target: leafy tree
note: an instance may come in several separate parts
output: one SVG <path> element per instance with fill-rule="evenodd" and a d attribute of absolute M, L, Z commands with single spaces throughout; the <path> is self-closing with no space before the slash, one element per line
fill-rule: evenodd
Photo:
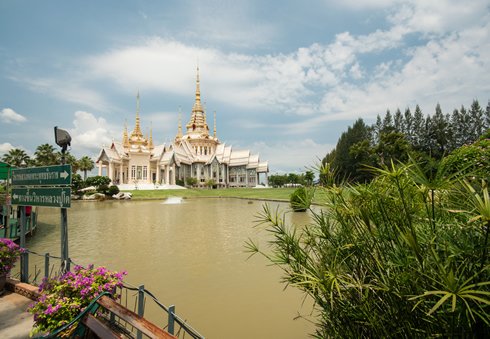
<path fill-rule="evenodd" d="M 46 143 L 39 146 L 37 148 L 34 154 L 36 163 L 39 166 L 44 166 L 55 165 L 59 164 L 59 161 L 56 154 L 55 149 L 52 145 Z"/>
<path fill-rule="evenodd" d="M 312 186 L 314 178 L 314 172 L 310 170 L 307 170 L 304 176 L 305 184 L 308 186 Z"/>
<path fill-rule="evenodd" d="M 382 133 L 380 141 L 374 148 L 374 153 L 378 156 L 379 160 L 377 161 L 378 165 L 388 165 L 392 162 L 402 161 L 406 161 L 408 158 L 409 152 L 411 148 L 408 142 L 403 134 L 398 132 L 392 132 L 390 133 Z"/>
<path fill-rule="evenodd" d="M 78 169 L 84 172 L 84 180 L 86 180 L 87 176 L 87 172 L 92 170 L 94 167 L 94 161 L 90 158 L 88 156 L 84 156 L 78 160 Z"/>
<path fill-rule="evenodd" d="M 417 104 L 414 114 L 412 124 L 413 131 L 412 146 L 417 150 L 424 150 L 424 143 L 426 135 L 425 134 L 426 129 L 425 127 L 426 121 L 421 110 Z"/>
<path fill-rule="evenodd" d="M 72 171 L 72 173 L 76 173 L 78 170 L 78 162 L 76 158 L 68 152 L 66 152 L 65 155 L 65 163 L 69 165 L 71 165 Z M 56 154 L 58 161 L 58 163 L 62 162 L 60 161 L 62 156 L 61 152 L 59 152 Z"/>
<path fill-rule="evenodd" d="M 21 167 L 25 166 L 30 162 L 30 158 L 24 150 L 17 148 L 13 148 L 15 149 L 10 149 L 8 153 L 4 154 L 2 160 L 7 163 L 14 167 Z"/>
<path fill-rule="evenodd" d="M 371 140 L 371 133 L 369 128 L 362 119 L 359 119 L 342 134 L 337 143 L 335 150 L 335 157 L 331 164 L 338 176 L 354 181 L 358 180 L 359 172 L 364 164 L 358 160 L 355 156 L 350 153 L 350 147 L 365 140 Z"/>
<path fill-rule="evenodd" d="M 414 145 L 413 136 L 413 118 L 410 110 L 407 106 L 407 108 L 404 113 L 404 124 L 403 126 L 404 128 L 402 132 L 405 134 L 409 142 L 412 146 Z"/>
<path fill-rule="evenodd" d="M 72 182 L 71 187 L 74 193 L 85 187 L 85 183 L 82 179 L 80 175 L 76 173 L 73 173 L 72 176 Z"/>
<path fill-rule="evenodd" d="M 490 130 L 488 130 L 479 140 L 472 144 L 468 145 L 464 145 L 450 153 L 443 161 L 445 165 L 451 173 L 461 172 L 465 175 L 469 175 L 478 177 L 487 180 L 490 178 Z"/>
<path fill-rule="evenodd" d="M 94 176 L 92 177 L 88 177 L 85 181 L 86 185 L 89 186 L 93 186 L 98 187 L 102 185 L 108 186 L 111 182 L 111 180 L 109 177 L 105 176 Z"/>
<path fill-rule="evenodd" d="M 395 111 L 394 122 L 394 128 L 396 132 L 404 133 L 405 128 L 404 123 L 403 116 L 400 110 L 401 109 L 397 109 L 396 113 Z"/>
<path fill-rule="evenodd" d="M 470 121 L 470 130 L 468 131 L 472 136 L 472 142 L 477 140 L 479 136 L 483 134 L 484 130 L 484 111 L 480 106 L 478 100 L 473 100 L 469 113 Z"/>
<path fill-rule="evenodd" d="M 293 184 L 298 184 L 299 182 L 299 176 L 297 174 L 293 173 L 289 173 L 288 176 L 288 183 Z"/>

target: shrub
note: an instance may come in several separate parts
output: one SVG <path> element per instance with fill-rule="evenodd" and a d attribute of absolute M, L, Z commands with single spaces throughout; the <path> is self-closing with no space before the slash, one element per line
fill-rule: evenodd
<path fill-rule="evenodd" d="M 97 192 L 105 194 L 108 194 L 109 188 L 109 186 L 104 184 L 97 186 Z"/>
<path fill-rule="evenodd" d="M 290 205 L 293 210 L 297 212 L 305 212 L 311 205 L 314 194 L 314 190 L 312 188 L 298 187 L 290 196 Z"/>
<path fill-rule="evenodd" d="M 7 274 L 10 272 L 21 253 L 23 253 L 25 250 L 17 245 L 16 243 L 9 239 L 5 238 L 0 238 L 0 275 Z"/>
<path fill-rule="evenodd" d="M 54 279 L 45 279 L 39 288 L 40 294 L 38 301 L 28 309 L 34 316 L 34 327 L 30 334 L 35 334 L 39 332 L 51 332 L 68 323 L 86 308 L 94 298 L 107 291 L 113 298 L 117 298 L 116 291 L 116 287 L 122 287 L 122 280 L 126 272 L 112 272 L 103 267 L 94 268 L 93 265 L 89 265 L 86 269 L 80 266 L 75 266 L 73 272 L 68 272 Z"/>
<path fill-rule="evenodd" d="M 118 187 L 119 186 L 113 185 L 111 186 L 109 186 L 108 191 L 108 195 L 112 196 L 113 195 L 118 194 L 120 191 Z"/>
<path fill-rule="evenodd" d="M 391 164 L 390 168 L 376 170 L 377 176 L 371 183 L 327 188 L 324 193 L 324 209 L 310 210 L 313 216 L 312 224 L 299 228 L 287 224 L 278 210 L 271 210 L 266 204 L 259 218 L 261 222 L 270 225 L 267 229 L 272 235 L 269 251 L 262 250 L 252 241 L 247 242 L 248 252 L 261 254 L 283 270 L 283 282 L 300 289 L 314 300 L 318 311 L 316 336 L 342 338 L 477 337 L 490 337 L 490 262 L 488 253 L 490 228 L 490 196 L 487 184 L 457 180 L 442 169 L 432 178 L 425 178 L 423 172 L 415 169 L 413 164 L 400 166 Z"/>

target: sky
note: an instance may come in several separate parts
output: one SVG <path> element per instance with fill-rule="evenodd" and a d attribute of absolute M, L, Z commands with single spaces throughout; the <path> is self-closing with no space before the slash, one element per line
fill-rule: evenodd
<path fill-rule="evenodd" d="M 170 143 L 177 133 L 179 108 L 184 126 L 189 120 L 195 97 L 196 67 L 200 69 L 201 94 L 211 132 L 216 111 L 218 139 L 237 150 L 248 149 L 269 163 L 270 173 L 302 172 L 314 165 L 334 147 L 342 132 L 359 117 L 372 124 L 377 115 L 419 105 L 424 114 L 433 114 L 437 103 L 448 113 L 477 99 L 484 108 L 490 98 L 490 4 L 487 0 L 458 1 L 442 0 L 383 0 L 235 1 L 231 0 L 127 1 L 0 0 L 0 156 L 12 148 L 22 148 L 31 156 L 39 145 L 49 143 L 55 146 L 53 126 L 68 130 L 72 137 L 71 153 L 77 157 L 87 155 L 95 159 L 102 145 L 121 140 L 126 120 L 129 132 L 135 127 L 136 95 L 140 93 L 140 112 L 142 131 L 147 134 L 151 127 L 155 144 Z"/>

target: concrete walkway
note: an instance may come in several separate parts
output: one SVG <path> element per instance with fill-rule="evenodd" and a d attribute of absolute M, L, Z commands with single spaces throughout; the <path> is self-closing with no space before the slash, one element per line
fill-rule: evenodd
<path fill-rule="evenodd" d="M 33 325 L 33 316 L 27 312 L 27 307 L 34 302 L 30 299 L 14 292 L 6 291 L 0 297 L 0 338 L 7 339 L 20 339 L 29 338 L 29 333 Z"/>

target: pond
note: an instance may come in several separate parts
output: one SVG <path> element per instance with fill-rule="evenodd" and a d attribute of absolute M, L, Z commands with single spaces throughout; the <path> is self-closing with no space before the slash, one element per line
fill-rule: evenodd
<path fill-rule="evenodd" d="M 202 198 L 198 199 L 185 199 L 180 203 L 166 204 L 162 201 L 130 201 L 74 202 L 68 212 L 69 244 L 69 255 L 76 264 L 85 265 L 89 264 L 102 265 L 114 270 L 128 270 L 126 281 L 135 286 L 142 284 L 165 305 L 176 304 L 176 312 L 207 338 L 305 338 L 314 331 L 313 325 L 305 319 L 294 319 L 300 314 L 311 320 L 312 304 L 298 291 L 281 283 L 281 271 L 276 267 L 270 266 L 264 258 L 256 256 L 249 259 L 244 246 L 248 238 L 256 240 L 264 246 L 270 236 L 262 226 L 254 227 L 264 202 L 221 198 Z M 27 246 L 32 251 L 60 256 L 60 210 L 53 208 L 42 208 L 40 212 L 38 230 L 34 237 L 28 239 Z M 152 306 L 152 302 L 147 301 L 146 317 L 161 326 L 166 315 Z M 287 213 L 287 219 L 298 226 L 311 222 L 308 213 Z M 30 267 L 43 268 L 42 258 L 30 255 Z M 270 201 L 271 207 L 287 211 L 289 205 Z"/>

